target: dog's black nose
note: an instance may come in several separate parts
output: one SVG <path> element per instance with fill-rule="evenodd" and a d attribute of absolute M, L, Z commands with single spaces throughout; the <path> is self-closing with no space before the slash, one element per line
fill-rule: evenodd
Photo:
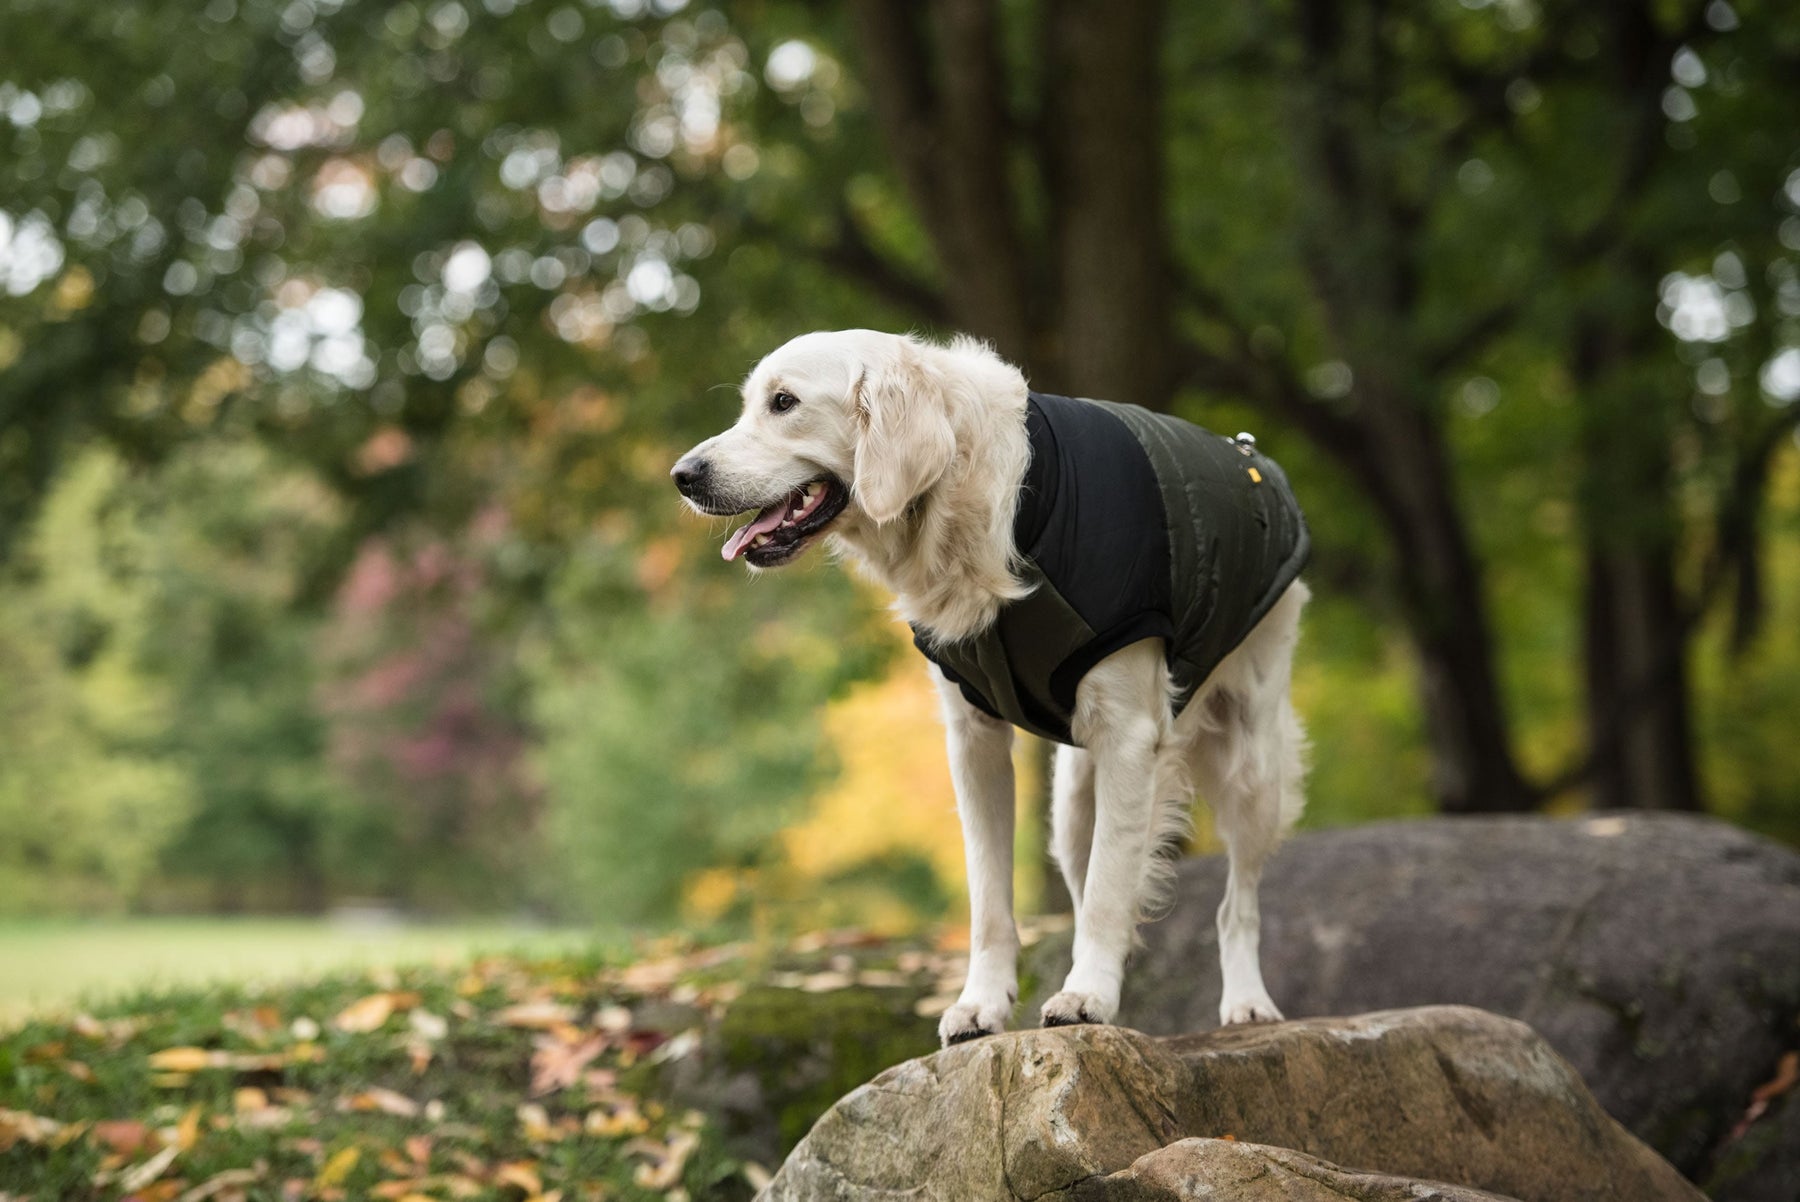
<path fill-rule="evenodd" d="M 675 484 L 681 494 L 691 499 L 696 499 L 697 495 L 704 487 L 710 471 L 710 464 L 705 460 L 697 460 L 684 458 L 675 464 L 670 473 Z"/>

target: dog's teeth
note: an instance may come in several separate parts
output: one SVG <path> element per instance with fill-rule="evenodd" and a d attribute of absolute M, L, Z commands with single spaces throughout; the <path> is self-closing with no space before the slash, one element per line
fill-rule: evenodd
<path fill-rule="evenodd" d="M 806 495 L 809 499 L 816 497 L 821 492 L 823 487 L 822 483 L 817 482 L 808 485 L 805 491 Z"/>
<path fill-rule="evenodd" d="M 761 547 L 769 541 L 769 535 L 765 533 L 757 536 L 752 543 L 752 547 Z"/>

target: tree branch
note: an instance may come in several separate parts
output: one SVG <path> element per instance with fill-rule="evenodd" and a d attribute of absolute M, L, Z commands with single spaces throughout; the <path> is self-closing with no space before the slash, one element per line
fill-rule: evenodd
<path fill-rule="evenodd" d="M 1497 304 L 1477 315 L 1442 345 L 1425 352 L 1425 368 L 1434 378 L 1454 369 L 1477 355 L 1495 340 L 1515 327 L 1525 311 L 1524 304 L 1515 298 Z"/>
<path fill-rule="evenodd" d="M 945 327 L 953 324 L 948 305 L 942 292 L 882 255 L 869 239 L 848 204 L 840 204 L 837 217 L 836 238 L 832 244 L 811 250 L 815 258 L 835 271 L 867 286 L 886 299 L 913 312 L 928 323 Z"/>
<path fill-rule="evenodd" d="M 809 259 L 852 282 L 862 285 L 887 301 L 909 311 L 928 324 L 948 327 L 955 324 L 943 292 L 882 253 L 870 239 L 847 202 L 841 198 L 837 207 L 833 240 L 824 244 L 794 238 L 791 233 L 749 214 L 741 218 L 745 234 L 789 248 L 797 247 Z"/>
<path fill-rule="evenodd" d="M 1352 474 L 1366 481 L 1373 476 L 1363 431 L 1355 422 L 1314 400 L 1301 383 L 1291 363 L 1284 356 L 1260 354 L 1255 347 L 1249 329 L 1220 294 L 1186 272 L 1179 273 L 1176 295 L 1201 316 L 1224 330 L 1231 348 L 1223 355 L 1187 338 L 1180 340 L 1178 364 L 1181 381 L 1187 385 L 1241 393 L 1299 427 L 1305 435 L 1352 470 Z"/>
<path fill-rule="evenodd" d="M 1024 303 L 1029 290 L 1014 219 L 1015 206 L 1008 169 L 1012 123 L 1005 104 L 1006 80 L 1000 53 L 996 0 L 935 0 L 929 5 L 900 0 L 858 0 L 854 10 L 863 66 L 878 126 L 944 269 L 944 299 L 955 324 L 991 339 L 1003 355 L 1021 362 L 1029 360 L 1030 338 Z M 930 16 L 933 36 L 928 44 L 920 14 Z"/>
<path fill-rule="evenodd" d="M 1720 506 L 1714 545 L 1702 570 L 1700 581 L 1681 618 L 1683 629 L 1690 632 L 1703 621 L 1732 575 L 1755 556 L 1754 526 L 1771 464 L 1782 443 L 1800 427 L 1800 402 L 1784 407 L 1773 421 L 1762 429 L 1739 457 L 1726 498 Z M 1747 638 L 1747 632 L 1739 631 L 1737 639 Z"/>

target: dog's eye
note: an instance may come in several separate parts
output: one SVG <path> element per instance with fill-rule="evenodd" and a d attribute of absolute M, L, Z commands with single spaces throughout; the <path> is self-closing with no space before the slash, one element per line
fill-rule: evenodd
<path fill-rule="evenodd" d="M 770 404 L 772 410 L 777 413 L 784 413 L 798 405 L 799 401 L 793 394 L 785 391 L 778 391 L 772 396 Z"/>

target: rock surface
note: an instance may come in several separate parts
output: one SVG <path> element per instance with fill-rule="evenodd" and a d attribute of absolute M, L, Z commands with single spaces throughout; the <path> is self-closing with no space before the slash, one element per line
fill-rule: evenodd
<path fill-rule="evenodd" d="M 976 1041 L 891 1068 L 838 1102 L 796 1148 L 765 1193 L 770 1202 L 904 1198 L 968 1202 L 990 1199 L 1403 1199 L 1441 1198 L 1465 1202 L 1495 1194 L 1536 1202 L 1691 1202 L 1701 1196 L 1673 1169 L 1604 1114 L 1567 1063 L 1523 1024 L 1463 1007 L 1436 1007 L 1241 1028 L 1159 1041 L 1115 1026 L 1023 1031 Z"/>
<path fill-rule="evenodd" d="M 1263 964 L 1272 996 L 1290 1018 L 1444 1002 L 1475 1006 L 1526 1021 L 1576 1068 L 1606 1110 L 1723 1202 L 1792 1202 L 1800 1193 L 1800 1102 L 1790 1090 L 1738 1138 L 1732 1139 L 1758 1085 L 1773 1078 L 1781 1054 L 1800 1040 L 1800 854 L 1710 819 L 1637 813 L 1560 821 L 1539 818 L 1435 819 L 1298 835 L 1271 861 L 1263 883 Z M 1142 929 L 1146 945 L 1128 967 L 1120 1024 L 1160 1035 L 1215 1027 L 1219 982 L 1214 914 L 1224 883 L 1224 860 L 1208 857 L 1180 865 L 1177 906 L 1167 919 Z M 1067 968 L 1067 937 L 1038 945 L 1026 962 L 1040 996 L 1026 999 L 1020 1013 L 1031 1014 Z"/>
<path fill-rule="evenodd" d="M 1230 1199 L 1236 1202 L 1507 1202 L 1501 1195 L 1463 1187 L 1343 1169 L 1313 1157 L 1271 1146 L 1204 1138 L 1187 1138 L 1141 1157 L 1127 1169 L 1078 1184 L 1069 1196 L 1082 1202 L 1182 1202 L 1192 1199 Z"/>

